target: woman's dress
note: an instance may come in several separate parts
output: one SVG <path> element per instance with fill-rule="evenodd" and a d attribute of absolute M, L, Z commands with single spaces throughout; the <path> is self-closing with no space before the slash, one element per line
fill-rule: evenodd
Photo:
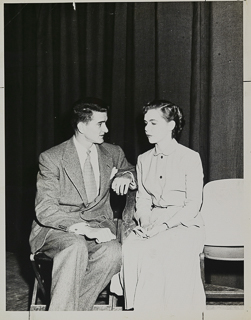
<path fill-rule="evenodd" d="M 122 275 L 124 284 L 125 308 L 143 311 L 151 310 L 176 311 L 194 310 L 203 311 L 205 307 L 205 294 L 201 278 L 199 254 L 203 251 L 204 237 L 204 225 L 199 212 L 202 200 L 203 172 L 200 157 L 198 153 L 179 144 L 173 139 L 169 149 L 164 155 L 156 147 L 139 156 L 137 166 L 138 187 L 135 218 L 139 220 L 142 215 L 147 215 L 153 219 L 157 219 L 159 223 L 166 222 L 171 228 L 156 235 L 151 238 L 143 238 L 137 235 L 132 231 L 123 244 L 123 264 Z"/>

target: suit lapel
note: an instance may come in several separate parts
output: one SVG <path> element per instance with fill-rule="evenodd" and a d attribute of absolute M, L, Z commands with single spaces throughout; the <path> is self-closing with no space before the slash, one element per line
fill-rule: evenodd
<path fill-rule="evenodd" d="M 96 144 L 97 149 L 99 166 L 100 176 L 100 184 L 99 193 L 98 195 L 92 202 L 88 204 L 88 210 L 91 210 L 96 204 L 100 202 L 104 195 L 110 187 L 110 177 L 113 166 L 113 164 L 112 157 L 102 145 Z M 85 192 L 86 204 L 87 202 L 87 197 Z"/>
<path fill-rule="evenodd" d="M 88 202 L 81 168 L 77 152 L 72 137 L 67 143 L 63 157 L 63 163 L 65 171 L 67 175 L 74 185 L 79 193 L 84 203 L 87 204 Z M 111 171 L 112 171 L 113 165 L 112 157 L 102 145 L 96 144 L 98 155 L 99 166 L 100 174 L 100 188 L 99 193 L 95 200 L 90 204 L 89 208 L 96 203 L 100 201 L 104 194 L 109 188 Z"/>
<path fill-rule="evenodd" d="M 84 203 L 88 203 L 86 194 L 84 182 L 81 168 L 78 155 L 72 137 L 67 143 L 63 157 L 63 165 L 66 173 L 76 188 L 80 195 Z"/>

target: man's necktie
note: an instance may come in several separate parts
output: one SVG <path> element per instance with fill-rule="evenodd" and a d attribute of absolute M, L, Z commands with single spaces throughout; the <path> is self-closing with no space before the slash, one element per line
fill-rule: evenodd
<path fill-rule="evenodd" d="M 91 163 L 90 158 L 90 151 L 88 151 L 87 154 L 83 169 L 84 182 L 87 196 L 88 200 L 89 203 L 93 201 L 97 195 L 97 188 L 94 173 Z"/>

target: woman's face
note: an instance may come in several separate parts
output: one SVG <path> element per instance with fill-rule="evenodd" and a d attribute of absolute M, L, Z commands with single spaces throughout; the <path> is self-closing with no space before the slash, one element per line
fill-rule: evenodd
<path fill-rule="evenodd" d="M 175 125 L 174 121 L 167 122 L 163 117 L 162 115 L 162 111 L 159 109 L 149 109 L 144 116 L 145 128 L 145 132 L 148 139 L 150 143 L 154 144 L 162 143 L 160 142 L 166 139 L 171 138 L 172 138 L 172 131 Z"/>

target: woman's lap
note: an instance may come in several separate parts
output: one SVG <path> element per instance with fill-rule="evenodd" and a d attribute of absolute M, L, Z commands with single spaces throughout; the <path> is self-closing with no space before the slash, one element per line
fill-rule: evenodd
<path fill-rule="evenodd" d="M 189 228 L 182 226 L 173 228 L 160 233 L 152 238 L 141 238 L 132 232 L 127 238 L 124 243 L 122 247 L 124 252 L 130 255 L 130 253 L 141 251 L 147 251 L 148 256 L 151 253 L 158 256 L 158 252 L 162 256 L 166 253 L 177 252 L 181 252 L 188 249 L 198 252 L 198 254 L 203 251 L 204 235 L 204 228 L 199 228 L 195 226 Z"/>
<path fill-rule="evenodd" d="M 199 269 L 199 254 L 203 251 L 204 232 L 204 228 L 180 226 L 163 232 L 149 239 L 141 239 L 134 234 L 130 234 L 123 245 L 124 273 L 125 283 L 128 299 L 128 306 L 142 308 L 147 302 L 152 306 L 160 307 L 167 304 L 168 300 L 174 308 L 176 303 L 182 303 L 191 297 L 190 302 L 193 303 L 193 296 L 196 296 L 195 300 L 200 302 L 200 297 L 203 305 L 204 298 Z"/>

